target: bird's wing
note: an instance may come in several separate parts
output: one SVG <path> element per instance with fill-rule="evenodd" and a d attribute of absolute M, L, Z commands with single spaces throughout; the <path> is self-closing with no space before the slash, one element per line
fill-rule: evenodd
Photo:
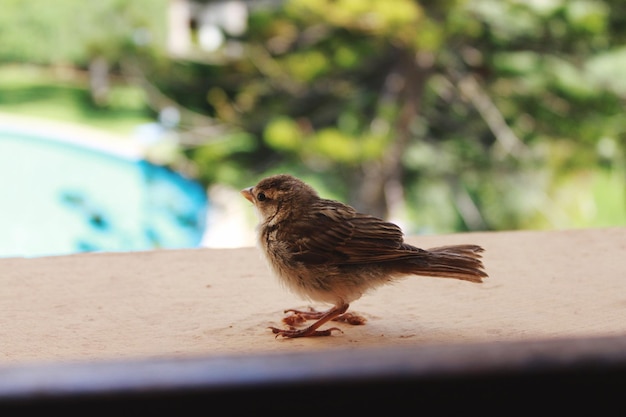
<path fill-rule="evenodd" d="M 332 200 L 322 200 L 309 211 L 309 215 L 290 225 L 291 235 L 283 237 L 289 244 L 294 260 L 314 264 L 350 264 L 380 262 L 395 260 L 415 255 L 416 251 L 420 250 L 404 243 L 401 229 L 396 225 L 372 216 L 357 213 L 353 208 Z"/>

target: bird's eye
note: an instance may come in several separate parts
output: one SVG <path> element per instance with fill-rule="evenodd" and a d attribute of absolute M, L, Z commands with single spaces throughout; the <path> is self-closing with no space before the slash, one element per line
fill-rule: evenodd
<path fill-rule="evenodd" d="M 258 193 L 257 198 L 258 201 L 264 201 L 268 198 L 266 196 L 263 192 L 259 192 L 261 193 Z"/>

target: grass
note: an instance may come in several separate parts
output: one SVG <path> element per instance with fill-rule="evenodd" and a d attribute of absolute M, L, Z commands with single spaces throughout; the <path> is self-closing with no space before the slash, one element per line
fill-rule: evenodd
<path fill-rule="evenodd" d="M 112 83 L 107 106 L 101 107 L 94 105 L 91 101 L 86 74 L 74 71 L 53 70 L 45 68 L 21 65 L 0 65 L 0 112 L 86 125 L 113 133 L 122 134 L 131 134 L 138 125 L 154 121 L 146 105 L 143 93 L 140 88 L 122 83 Z"/>

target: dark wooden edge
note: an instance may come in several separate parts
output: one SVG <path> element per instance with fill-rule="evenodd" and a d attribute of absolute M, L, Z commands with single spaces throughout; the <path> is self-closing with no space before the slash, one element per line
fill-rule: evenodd
<path fill-rule="evenodd" d="M 305 352 L 176 359 L 152 359 L 9 366 L 0 368 L 0 410 L 119 415 L 124 414 L 181 415 L 194 413 L 228 415 L 239 415 L 244 412 L 282 414 L 286 412 L 301 414 L 374 412 L 381 408 L 387 416 L 402 412 L 430 415 L 468 414 L 484 415 L 543 415 L 553 408 L 559 414 L 626 415 L 626 336 L 585 339 L 557 339 L 533 341 L 387 348 L 359 348 Z M 288 339 L 275 343 L 291 343 Z"/>

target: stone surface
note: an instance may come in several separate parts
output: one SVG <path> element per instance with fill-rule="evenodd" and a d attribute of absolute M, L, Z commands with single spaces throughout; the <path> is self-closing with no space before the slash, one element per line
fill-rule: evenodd
<path fill-rule="evenodd" d="M 267 326 L 281 326 L 282 309 L 311 305 L 283 289 L 266 267 L 256 248 L 175 250 L 126 253 L 102 253 L 30 259 L 16 258 L 0 259 L 1 311 L 0 365 L 52 361 L 57 362 L 133 358 L 198 357 L 203 356 L 412 345 L 434 345 L 619 335 L 626 334 L 626 227 L 588 230 L 502 232 L 408 237 L 408 241 L 421 247 L 460 243 L 475 243 L 485 246 L 485 265 L 490 276 L 483 285 L 447 279 L 411 277 L 367 294 L 349 308 L 368 319 L 364 326 L 337 325 L 345 332 L 331 337 L 287 340 L 276 339 Z"/>

